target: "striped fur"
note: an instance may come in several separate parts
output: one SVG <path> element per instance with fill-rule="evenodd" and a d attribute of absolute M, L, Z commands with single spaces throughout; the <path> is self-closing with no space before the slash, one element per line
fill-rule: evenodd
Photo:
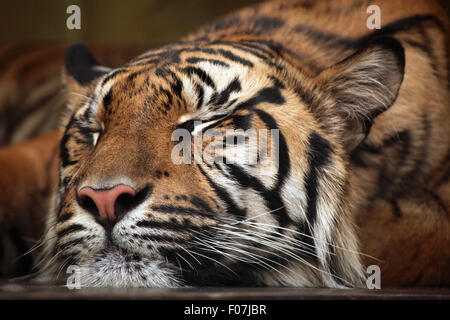
<path fill-rule="evenodd" d="M 256 285 L 358 287 L 364 284 L 364 264 L 382 264 L 382 280 L 390 284 L 450 284 L 449 257 L 448 247 L 448 156 L 450 140 L 449 115 L 447 20 L 436 5 L 427 1 L 413 1 L 408 7 L 397 1 L 371 1 L 381 7 L 383 28 L 374 32 L 367 29 L 365 11 L 370 1 L 274 1 L 242 10 L 206 27 L 178 42 L 149 51 L 113 70 L 99 68 L 80 46 L 73 47 L 66 56 L 66 86 L 71 94 L 67 103 L 67 116 L 61 127 L 59 147 L 59 173 L 48 214 L 39 273 L 41 279 L 64 281 L 66 266 L 75 264 L 83 268 L 82 286 L 133 286 L 168 287 L 214 285 Z M 268 144 L 268 151 L 278 151 L 278 158 L 260 157 L 256 164 L 202 162 L 178 165 L 171 160 L 173 130 L 185 129 L 195 136 L 214 129 L 227 135 L 227 129 L 241 129 L 245 139 L 250 129 L 260 129 L 278 133 L 278 145 Z M 91 207 L 77 198 L 77 192 L 84 187 L 106 189 L 118 184 L 127 184 L 137 191 L 140 203 L 128 203 L 129 211 L 110 232 L 103 228 Z M 401 274 L 408 266 L 400 260 L 402 256 L 415 257 L 413 269 Z M 234 157 L 239 159 L 244 153 L 240 145 L 236 143 Z M 405 245 L 411 237 L 423 246 Z M 428 221 L 422 230 L 419 218 Z M 385 260 L 375 262 L 369 255 Z M 429 233 L 439 225 L 435 235 Z"/>

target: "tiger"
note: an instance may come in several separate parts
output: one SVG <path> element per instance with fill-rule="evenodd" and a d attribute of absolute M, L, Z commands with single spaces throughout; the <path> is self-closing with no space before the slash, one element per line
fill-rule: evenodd
<path fill-rule="evenodd" d="M 228 15 L 175 42 L 144 53 L 113 69 L 100 65 L 86 47 L 76 44 L 69 48 L 64 59 L 63 83 L 67 96 L 60 128 L 37 138 L 0 150 L 2 196 L 0 204 L 0 222 L 42 233 L 42 240 L 36 246 L 34 282 L 66 283 L 74 267 L 81 273 L 81 287 L 144 287 L 263 286 L 349 288 L 366 286 L 368 265 L 380 267 L 383 286 L 438 286 L 450 284 L 450 163 L 448 19 L 436 1 L 341 1 L 276 0 L 263 2 Z M 367 22 L 369 5 L 379 7 L 381 28 L 370 29 Z M 256 155 L 253 162 L 244 157 L 249 153 Z M 46 219 L 39 228 L 40 216 Z"/>

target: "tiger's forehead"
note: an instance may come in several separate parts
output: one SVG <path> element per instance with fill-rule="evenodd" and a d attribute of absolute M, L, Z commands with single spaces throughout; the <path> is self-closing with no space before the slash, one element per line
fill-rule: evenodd
<path fill-rule="evenodd" d="M 105 109 L 113 108 L 117 109 L 132 104 L 134 108 L 150 108 L 155 115 L 168 116 L 169 112 L 173 114 L 178 114 L 181 122 L 194 118 L 201 119 L 227 114 L 233 110 L 240 102 L 254 95 L 262 88 L 274 85 L 270 75 L 273 68 L 268 68 L 266 57 L 262 55 L 247 55 L 232 46 L 222 45 L 211 45 L 207 47 L 202 47 L 173 48 L 147 53 L 131 61 L 123 67 L 113 70 L 102 78 L 98 83 L 94 92 L 94 100 Z"/>

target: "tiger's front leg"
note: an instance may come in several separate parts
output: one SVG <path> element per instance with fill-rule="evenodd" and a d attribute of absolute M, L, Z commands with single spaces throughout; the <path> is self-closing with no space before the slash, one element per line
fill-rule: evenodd
<path fill-rule="evenodd" d="M 33 263 L 34 252 L 30 254 L 26 254 L 43 234 L 44 222 L 48 207 L 49 198 L 57 180 L 57 158 L 60 132 L 53 131 L 37 138 L 15 145 L 0 149 L 0 276 L 17 276 L 29 273 Z"/>

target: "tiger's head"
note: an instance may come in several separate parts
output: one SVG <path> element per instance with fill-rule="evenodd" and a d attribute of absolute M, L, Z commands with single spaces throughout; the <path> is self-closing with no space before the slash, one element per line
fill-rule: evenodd
<path fill-rule="evenodd" d="M 47 278 L 64 279 L 69 265 L 80 267 L 82 286 L 170 287 L 212 285 L 359 286 L 364 279 L 351 217 L 348 155 L 365 137 L 375 116 L 387 109 L 394 101 L 403 78 L 404 59 L 402 46 L 393 39 L 382 39 L 375 42 L 314 77 L 292 65 L 273 48 L 249 42 L 179 43 L 151 51 L 114 70 L 100 66 L 84 47 L 75 44 L 67 53 L 65 77 L 69 100 L 60 147 L 59 184 L 54 194 L 53 207 L 48 217 L 41 271 Z"/>

